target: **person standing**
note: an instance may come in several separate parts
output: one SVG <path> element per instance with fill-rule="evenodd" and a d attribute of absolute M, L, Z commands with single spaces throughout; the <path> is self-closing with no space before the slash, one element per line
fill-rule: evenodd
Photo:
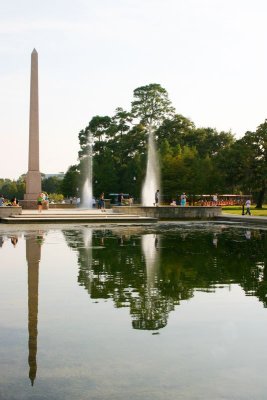
<path fill-rule="evenodd" d="M 4 198 L 2 194 L 0 196 L 0 206 L 1 208 L 4 204 L 5 199 Z"/>
<path fill-rule="evenodd" d="M 154 205 L 157 206 L 159 206 L 159 191 L 158 189 L 155 193 L 155 201 Z"/>
<path fill-rule="evenodd" d="M 16 198 L 17 197 L 15 197 L 11 199 L 11 205 L 14 206 L 19 206 L 18 202 Z"/>
<path fill-rule="evenodd" d="M 44 200 L 43 201 L 45 205 L 45 209 L 47 209 L 48 211 L 49 207 L 49 198 L 47 193 L 43 193 L 43 196 Z"/>
<path fill-rule="evenodd" d="M 186 206 L 186 195 L 184 192 L 181 196 L 181 204 L 180 202 L 181 206 Z"/>
<path fill-rule="evenodd" d="M 218 197 L 217 194 L 214 194 L 213 197 L 213 205 L 216 206 L 217 206 L 218 201 Z"/>
<path fill-rule="evenodd" d="M 37 202 L 38 212 L 41 213 L 43 205 L 43 193 L 40 193 L 37 198 Z"/>
<path fill-rule="evenodd" d="M 251 203 L 250 199 L 247 199 L 246 204 L 245 202 L 246 210 L 245 215 L 249 214 L 250 215 L 251 215 L 250 206 L 251 208 Z"/>
<path fill-rule="evenodd" d="M 118 205 L 122 206 L 123 200 L 124 200 L 123 195 L 122 193 L 119 193 L 118 198 Z"/>
<path fill-rule="evenodd" d="M 99 199 L 99 206 L 101 210 L 101 212 L 105 212 L 105 207 L 104 196 L 104 192 L 102 192 Z"/>

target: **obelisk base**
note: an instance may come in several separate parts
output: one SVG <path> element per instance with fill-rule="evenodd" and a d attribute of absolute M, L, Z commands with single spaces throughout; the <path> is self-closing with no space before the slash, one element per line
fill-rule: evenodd
<path fill-rule="evenodd" d="M 27 210 L 37 210 L 37 200 L 21 200 L 20 199 L 19 204 L 22 208 L 22 209 Z"/>
<path fill-rule="evenodd" d="M 41 191 L 41 173 L 38 171 L 28 171 L 26 178 L 26 181 L 27 193 L 24 194 L 24 200 L 20 201 L 20 205 L 21 205 L 23 209 L 37 209 L 37 198 Z"/>
<path fill-rule="evenodd" d="M 26 200 L 37 200 L 37 198 L 41 191 L 41 173 L 38 171 L 28 171 L 26 178 L 26 181 L 27 193 L 25 193 L 24 198 Z"/>

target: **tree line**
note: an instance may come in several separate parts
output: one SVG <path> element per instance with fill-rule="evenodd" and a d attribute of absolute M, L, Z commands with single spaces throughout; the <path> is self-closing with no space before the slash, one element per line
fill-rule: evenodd
<path fill-rule="evenodd" d="M 258 208 L 262 207 L 266 193 L 267 167 L 267 119 L 254 131 L 247 131 L 242 138 L 236 139 L 232 132 L 217 131 L 217 129 L 209 127 L 196 127 L 193 121 L 176 112 L 169 99 L 168 92 L 158 84 L 151 84 L 134 89 L 130 110 L 125 110 L 121 107 L 117 107 L 113 116 L 93 116 L 86 127 L 79 132 L 78 137 L 80 148 L 78 155 L 78 163 L 69 167 L 66 172 L 63 180 L 53 177 L 42 180 L 42 189 L 48 193 L 61 193 L 66 197 L 80 196 L 83 183 L 85 179 L 84 167 L 85 157 L 89 150 L 88 137 L 90 132 L 93 137 L 93 193 L 97 198 L 102 191 L 106 194 L 123 192 L 131 194 L 135 199 L 139 199 L 145 175 L 147 158 L 147 146 L 148 126 L 153 128 L 156 142 L 161 173 L 161 195 L 163 200 L 168 201 L 175 199 L 183 192 L 193 195 L 218 193 L 245 194 L 252 194 Z M 22 198 L 25 191 L 25 174 L 16 181 L 5 179 L 0 179 L 0 190 L 4 196 Z"/>
<path fill-rule="evenodd" d="M 93 192 L 97 196 L 102 192 L 109 193 L 120 192 L 129 193 L 139 199 L 145 175 L 147 154 L 147 140 L 148 126 L 152 126 L 154 130 L 161 172 L 162 192 L 163 198 L 168 201 L 177 197 L 179 193 L 186 192 L 192 195 L 217 193 L 246 194 L 252 194 L 256 202 L 258 209 L 262 207 L 266 191 L 267 163 L 267 119 L 253 132 L 247 131 L 241 139 L 236 139 L 232 132 L 218 131 L 214 128 L 196 127 L 193 121 L 176 112 L 169 99 L 167 91 L 158 84 L 151 84 L 134 89 L 133 100 L 129 111 L 119 107 L 115 111 L 114 116 L 94 116 L 83 130 L 78 135 L 80 146 L 78 163 L 70 167 L 66 173 L 62 185 L 63 194 L 74 196 L 84 180 L 83 171 L 83 157 L 88 153 L 88 136 L 90 131 L 94 138 L 93 155 Z"/>
<path fill-rule="evenodd" d="M 6 179 L 0 178 L 0 193 L 7 199 L 11 199 L 15 197 L 19 200 L 23 200 L 26 189 L 26 174 L 22 174 L 17 180 Z M 50 198 L 56 201 L 59 199 L 63 200 L 62 191 L 62 187 L 63 183 L 62 179 L 56 176 L 45 178 L 45 174 L 41 174 L 42 176 L 42 190 L 50 195 Z"/>

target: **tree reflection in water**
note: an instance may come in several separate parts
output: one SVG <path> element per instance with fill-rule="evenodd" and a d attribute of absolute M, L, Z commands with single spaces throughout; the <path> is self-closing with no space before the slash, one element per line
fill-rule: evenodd
<path fill-rule="evenodd" d="M 248 296 L 256 296 L 267 307 L 267 284 L 266 269 L 267 247 L 267 235 L 265 231 L 257 230 L 251 230 L 250 239 L 246 236 L 246 230 L 233 228 L 218 227 L 196 228 L 187 226 L 180 228 L 150 229 L 148 233 L 144 227 L 115 228 L 107 230 L 84 228 L 74 231 L 65 229 L 64 234 L 69 246 L 77 250 L 79 268 L 78 283 L 88 291 L 92 299 L 113 299 L 115 307 L 129 307 L 132 318 L 132 326 L 136 329 L 157 330 L 166 326 L 169 314 L 181 301 L 192 298 L 195 291 L 214 292 L 218 286 L 224 286 L 234 283 L 240 285 Z"/>

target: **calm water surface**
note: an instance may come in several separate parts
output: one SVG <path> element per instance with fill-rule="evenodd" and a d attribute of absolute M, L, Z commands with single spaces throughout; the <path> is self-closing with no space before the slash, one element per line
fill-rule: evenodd
<path fill-rule="evenodd" d="M 16 228 L 0 226 L 0 399 L 5 400 L 86 400 L 129 399 L 133 400 L 190 399 L 267 399 L 267 353 L 266 344 L 267 322 L 267 231 L 256 229 L 206 224 L 163 224 L 149 227 L 97 227 L 84 226 Z"/>

